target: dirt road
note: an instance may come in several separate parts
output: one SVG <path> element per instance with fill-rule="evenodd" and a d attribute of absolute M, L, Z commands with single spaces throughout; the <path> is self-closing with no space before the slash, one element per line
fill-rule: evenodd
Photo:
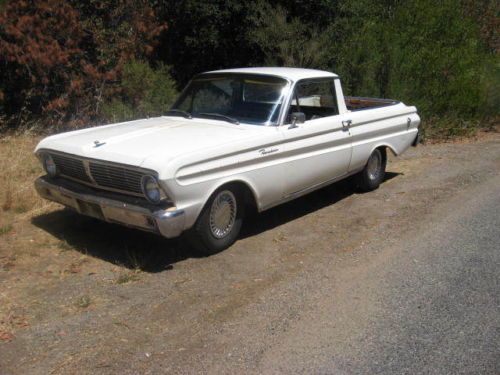
<path fill-rule="evenodd" d="M 210 258 L 196 258 L 181 241 L 165 241 L 159 237 L 88 219 L 54 206 L 15 221 L 11 229 L 0 238 L 0 374 L 100 374 L 229 373 L 414 374 L 496 374 L 500 373 L 500 154 L 500 134 L 490 134 L 476 141 L 421 146 L 389 161 L 387 179 L 376 192 L 356 194 L 348 182 L 339 183 L 247 220 L 243 236 L 231 249 Z"/>

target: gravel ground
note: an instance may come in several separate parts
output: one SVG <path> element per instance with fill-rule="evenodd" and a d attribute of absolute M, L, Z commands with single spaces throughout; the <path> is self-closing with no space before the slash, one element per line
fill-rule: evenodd
<path fill-rule="evenodd" d="M 500 374 L 500 218 L 500 134 L 491 134 L 474 141 L 421 146 L 389 161 L 387 179 L 376 192 L 356 194 L 348 182 L 341 182 L 247 220 L 242 238 L 229 250 L 208 258 L 198 258 L 179 240 L 167 241 L 156 236 L 84 218 L 56 206 L 14 224 L 12 231 L 0 237 L 0 363 L 0 374 L 88 374 L 231 373 L 404 374 Z"/>

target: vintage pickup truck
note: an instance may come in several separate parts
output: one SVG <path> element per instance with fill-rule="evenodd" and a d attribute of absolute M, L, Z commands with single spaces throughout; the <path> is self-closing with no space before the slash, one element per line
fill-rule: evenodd
<path fill-rule="evenodd" d="M 47 137 L 38 144 L 35 151 L 47 174 L 37 179 L 35 185 L 39 194 L 46 199 L 60 203 L 82 214 L 160 234 L 170 239 L 185 233 L 197 249 L 207 254 L 215 253 L 232 245 L 238 237 L 246 207 L 252 205 L 260 212 L 357 173 L 358 187 L 365 191 L 376 189 L 384 178 L 387 148 L 397 156 L 418 142 L 419 116 L 415 108 L 393 100 L 350 97 L 344 97 L 339 77 L 327 71 L 292 68 L 243 68 L 202 73 L 193 78 L 164 116 L 73 131 Z"/>

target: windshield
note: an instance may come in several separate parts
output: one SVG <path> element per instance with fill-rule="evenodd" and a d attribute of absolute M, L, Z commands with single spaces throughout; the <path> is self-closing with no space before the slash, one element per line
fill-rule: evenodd
<path fill-rule="evenodd" d="M 183 113 L 193 117 L 204 117 L 224 120 L 235 123 L 245 123 L 259 125 L 277 125 L 279 115 L 288 83 L 285 79 L 276 77 L 250 74 L 231 74 L 205 74 L 194 78 L 185 89 L 177 101 L 173 106 L 170 113 Z"/>

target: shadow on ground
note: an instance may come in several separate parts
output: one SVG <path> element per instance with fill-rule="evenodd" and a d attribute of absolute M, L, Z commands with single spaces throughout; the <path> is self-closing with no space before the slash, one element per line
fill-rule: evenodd
<path fill-rule="evenodd" d="M 80 252 L 129 269 L 139 269 L 146 272 L 159 272 L 170 269 L 175 263 L 185 259 L 198 256 L 179 239 L 169 240 L 154 234 L 114 224 L 108 223 L 81 215 L 69 209 L 63 209 L 40 215 L 31 220 L 34 225 L 48 232 L 60 240 L 62 248 L 71 248 Z"/>
<path fill-rule="evenodd" d="M 154 234 L 100 221 L 80 215 L 68 209 L 64 209 L 37 216 L 31 220 L 34 225 L 48 232 L 63 242 L 63 246 L 68 245 L 79 252 L 131 269 L 139 269 L 143 271 L 153 273 L 171 269 L 175 263 L 190 258 L 201 257 L 195 251 L 191 249 L 183 238 L 169 240 Z M 245 238 L 259 234 L 299 218 L 344 199 L 349 196 L 356 193 L 352 179 L 346 179 L 307 195 L 259 214 L 251 213 L 245 221 L 240 238 Z M 401 174 L 387 171 L 385 181 L 389 180 Z"/>
<path fill-rule="evenodd" d="M 336 203 L 352 195 L 357 193 L 353 178 L 348 178 L 306 195 L 261 213 L 252 213 L 243 226 L 240 238 L 246 238 L 272 229 L 326 207 Z M 392 179 L 402 174 L 393 172 L 386 172 L 384 182 Z"/>

